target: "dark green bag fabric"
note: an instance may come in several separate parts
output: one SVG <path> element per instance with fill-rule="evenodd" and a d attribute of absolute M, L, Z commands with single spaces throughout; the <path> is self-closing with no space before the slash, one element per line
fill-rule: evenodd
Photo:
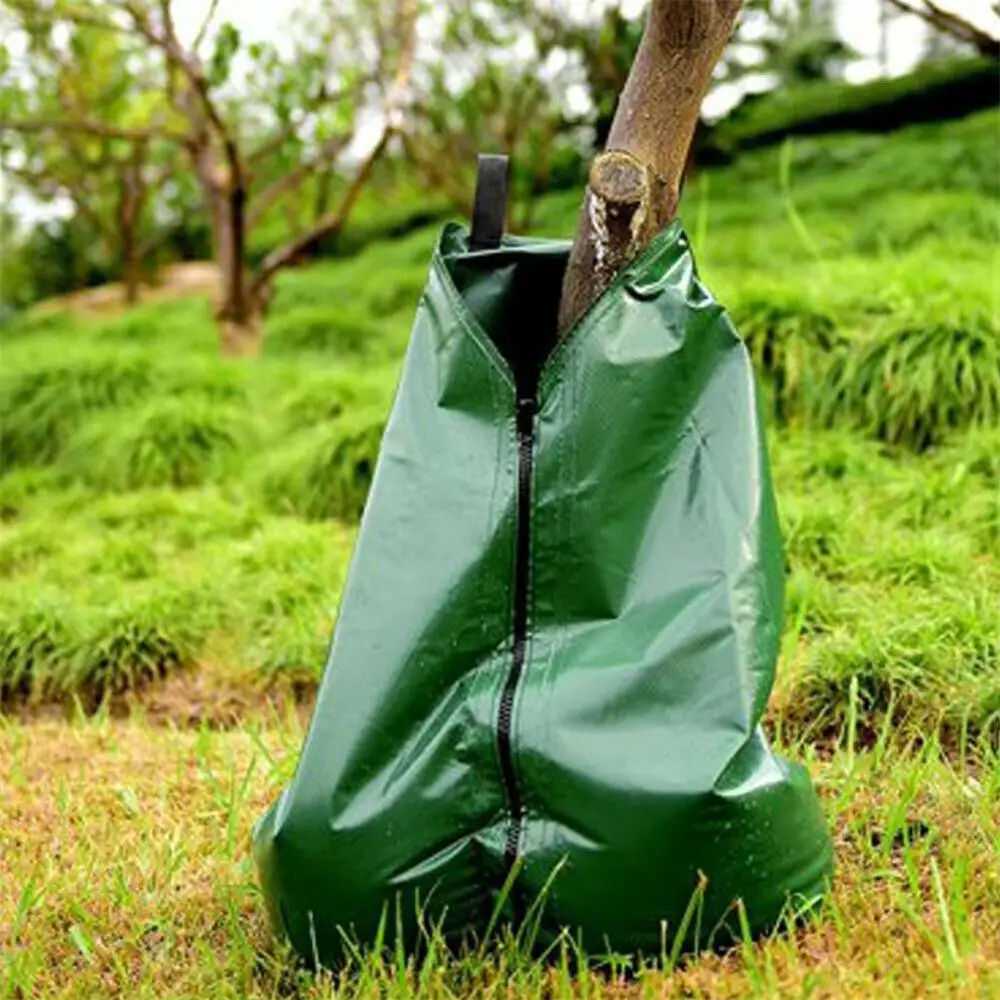
<path fill-rule="evenodd" d="M 505 237 L 499 249 L 470 251 L 459 226 L 444 229 L 421 302 L 355 550 L 317 703 L 294 780 L 255 830 L 255 854 L 273 919 L 307 960 L 338 966 L 350 941 L 418 944 L 418 910 L 452 941 L 483 934 L 495 909 L 512 922 L 541 896 L 540 949 L 567 929 L 588 951 L 659 955 L 690 913 L 685 946 L 719 944 L 739 928 L 738 899 L 754 932 L 774 925 L 789 901 L 798 907 L 819 898 L 832 867 L 831 840 L 805 770 L 772 754 L 759 725 L 774 679 L 782 612 L 784 566 L 750 357 L 726 315 L 698 279 L 687 238 L 675 223 L 626 268 L 567 336 L 555 344 L 556 317 L 568 243 Z M 519 869 L 512 892 L 500 895 L 513 865 Z"/>

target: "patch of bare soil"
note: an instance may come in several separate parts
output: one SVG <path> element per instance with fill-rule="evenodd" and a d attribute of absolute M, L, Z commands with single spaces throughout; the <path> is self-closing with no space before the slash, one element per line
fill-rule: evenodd
<path fill-rule="evenodd" d="M 194 668 L 172 672 L 162 679 L 142 689 L 123 696 L 112 703 L 112 714 L 123 717 L 141 714 L 150 724 L 187 728 L 229 729 L 238 727 L 251 718 L 273 717 L 284 718 L 291 712 L 297 713 L 302 721 L 308 721 L 315 701 L 316 684 L 274 684 L 264 688 L 238 676 L 234 677 L 212 669 Z"/>
<path fill-rule="evenodd" d="M 217 281 L 216 265 L 209 261 L 190 261 L 169 265 L 159 270 L 155 283 L 142 285 L 139 303 L 159 302 L 199 294 L 211 295 L 215 289 Z M 48 299 L 38 304 L 34 311 L 39 314 L 63 311 L 68 311 L 84 315 L 110 315 L 127 309 L 124 285 L 118 281 L 99 286 Z"/>
<path fill-rule="evenodd" d="M 237 729 L 249 720 L 280 721 L 295 713 L 303 725 L 309 722 L 315 702 L 316 683 L 304 681 L 276 682 L 263 686 L 248 676 L 203 664 L 173 671 L 136 689 L 112 695 L 102 700 L 76 698 L 36 700 L 29 697 L 11 698 L 0 704 L 0 715 L 24 724 L 68 720 L 80 715 L 93 715 L 104 708 L 116 719 L 140 718 L 153 726 L 183 729 L 208 728 L 218 730 Z"/>

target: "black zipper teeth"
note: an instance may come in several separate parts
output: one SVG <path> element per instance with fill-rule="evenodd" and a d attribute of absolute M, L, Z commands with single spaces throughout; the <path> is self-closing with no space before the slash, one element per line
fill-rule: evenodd
<path fill-rule="evenodd" d="M 508 869 L 515 864 L 519 853 L 523 813 L 523 805 L 514 768 L 511 741 L 511 726 L 514 701 L 526 658 L 530 551 L 530 515 L 534 438 L 535 399 L 532 394 L 517 399 L 517 429 L 518 449 L 515 563 L 514 569 L 513 634 L 512 664 L 500 699 L 497 738 L 502 777 L 510 816 L 505 845 L 505 857 Z"/>

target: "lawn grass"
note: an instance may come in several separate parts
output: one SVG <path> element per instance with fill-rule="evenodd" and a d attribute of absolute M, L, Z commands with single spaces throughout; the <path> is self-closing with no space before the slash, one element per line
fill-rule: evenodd
<path fill-rule="evenodd" d="M 947 759 L 933 739 L 919 747 L 901 747 L 887 730 L 866 750 L 843 737 L 830 755 L 817 756 L 804 744 L 792 751 L 807 758 L 836 838 L 838 869 L 831 898 L 816 921 L 790 933 L 685 961 L 677 967 L 572 972 L 566 962 L 535 964 L 502 939 L 494 953 L 447 959 L 439 953 L 419 968 L 390 956 L 370 957 L 338 978 L 301 972 L 267 929 L 248 851 L 251 824 L 290 773 L 303 734 L 296 721 L 272 717 L 246 723 L 240 732 L 186 731 L 103 718 L 0 729 L 0 837 L 6 848 L 0 855 L 0 998 L 309 998 L 513 998 L 802 997 L 983 998 L 1000 994 L 1000 764 L 995 754 L 981 749 L 959 761 Z"/>

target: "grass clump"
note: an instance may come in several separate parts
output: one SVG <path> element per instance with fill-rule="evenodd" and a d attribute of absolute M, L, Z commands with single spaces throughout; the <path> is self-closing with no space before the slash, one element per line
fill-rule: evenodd
<path fill-rule="evenodd" d="M 52 682 L 58 695 L 81 689 L 96 698 L 137 688 L 175 668 L 193 661 L 205 636 L 204 609 L 196 608 L 196 594 L 178 589 L 160 586 L 133 588 L 105 605 L 93 606 L 86 615 L 81 615 L 66 660 L 66 670 L 55 675 Z"/>
<path fill-rule="evenodd" d="M 940 596 L 909 587 L 896 590 L 897 601 L 888 607 L 870 590 L 868 609 L 853 601 L 848 624 L 840 624 L 810 642 L 789 703 L 781 707 L 784 724 L 801 731 L 841 727 L 855 713 L 870 730 L 881 721 L 924 739 L 930 734 L 945 732 L 952 738 L 970 730 L 993 740 L 1000 732 L 994 717 L 995 676 L 1000 667 L 1000 619 L 987 608 L 952 596 L 943 602 Z"/>
<path fill-rule="evenodd" d="M 210 487 L 183 492 L 167 488 L 150 489 L 124 494 L 109 494 L 92 499 L 86 508 L 85 529 L 97 537 L 139 535 L 155 538 L 179 551 L 202 550 L 212 543 L 228 544 L 246 538 L 259 528 L 266 515 L 259 505 L 246 498 L 224 494 L 219 487 Z"/>
<path fill-rule="evenodd" d="M 35 594 L 30 601 L 7 592 L 0 599 L 0 708 L 6 702 L 31 696 L 39 678 L 50 676 L 70 642 L 66 624 L 70 609 L 51 594 Z"/>
<path fill-rule="evenodd" d="M 269 320 L 265 334 L 265 351 L 270 354 L 296 354 L 302 352 L 320 352 L 333 360 L 354 359 L 377 353 L 383 334 L 377 323 L 362 311 L 343 306 L 333 307 L 326 304 L 306 305 L 284 311 Z"/>
<path fill-rule="evenodd" d="M 351 411 L 380 409 L 388 413 L 390 399 L 395 380 L 395 369 L 365 368 L 360 370 L 347 368 L 326 369 L 313 373 L 281 398 L 282 428 L 291 433 L 336 419 Z"/>
<path fill-rule="evenodd" d="M 67 451 L 66 468 L 69 473 L 98 490 L 130 490 L 161 486 L 184 488 L 199 485 L 219 476 L 225 468 L 247 445 L 250 429 L 247 415 L 234 408 L 195 397 L 167 397 L 154 400 L 142 408 L 109 414 L 88 421 Z"/>
<path fill-rule="evenodd" d="M 83 419 L 90 413 L 129 405 L 148 394 L 154 386 L 154 365 L 146 354 L 119 352 L 105 353 L 95 352 L 81 354 L 73 359 L 54 363 L 49 359 L 40 359 L 28 367 L 9 370 L 0 382 L 0 454 L 4 471 L 14 466 L 37 465 L 52 462 L 60 453 Z"/>
<path fill-rule="evenodd" d="M 246 623 L 244 654 L 265 686 L 285 680 L 300 688 L 316 688 L 324 665 L 337 601 L 353 541 L 353 530 L 327 524 L 308 524 L 294 518 L 273 518 L 233 552 L 234 588 L 243 592 Z"/>
<path fill-rule="evenodd" d="M 310 520 L 334 518 L 350 521 L 360 518 L 372 479 L 386 418 L 382 409 L 361 409 L 349 412 L 301 435 L 273 457 L 264 472 L 261 489 L 266 503 L 279 514 L 295 514 Z"/>
<path fill-rule="evenodd" d="M 829 367 L 816 399 L 817 414 L 828 425 L 841 420 L 888 442 L 923 450 L 943 440 L 951 431 L 977 425 L 992 427 L 1000 424 L 1000 322 L 985 309 L 963 308 L 961 302 L 920 303 L 886 317 L 871 335 L 860 335 L 850 347 L 839 352 Z"/>
<path fill-rule="evenodd" d="M 1000 239 L 1000 204 L 994 198 L 970 192 L 926 192 L 918 196 L 908 193 L 898 193 L 876 201 L 852 229 L 852 245 L 860 254 L 887 255 L 906 252 L 932 241 L 955 242 L 959 240 L 995 247 Z"/>
<path fill-rule="evenodd" d="M 787 420 L 803 409 L 803 400 L 812 394 L 825 357 L 843 342 L 834 314 L 824 303 L 809 295 L 806 288 L 759 277 L 741 288 L 728 302 L 734 322 L 749 350 L 757 368 L 772 382 L 775 413 L 778 420 Z"/>
<path fill-rule="evenodd" d="M 78 587 L 69 591 L 52 588 L 8 590 L 0 607 L 0 691 L 5 699 L 62 699 L 76 694 L 92 705 L 106 696 L 132 690 L 180 665 L 192 662 L 197 656 L 211 620 L 211 610 L 204 602 L 205 595 L 173 581 L 154 580 L 144 585 L 125 586 L 104 576 L 88 588 Z"/>
<path fill-rule="evenodd" d="M 183 345 L 186 352 L 197 352 L 200 347 L 211 353 L 217 343 L 217 335 L 213 325 L 211 306 L 207 296 L 194 296 L 171 301 L 140 304 L 119 315 L 100 318 L 91 324 L 90 335 L 95 341 L 153 348 L 169 344 L 175 347 Z"/>

